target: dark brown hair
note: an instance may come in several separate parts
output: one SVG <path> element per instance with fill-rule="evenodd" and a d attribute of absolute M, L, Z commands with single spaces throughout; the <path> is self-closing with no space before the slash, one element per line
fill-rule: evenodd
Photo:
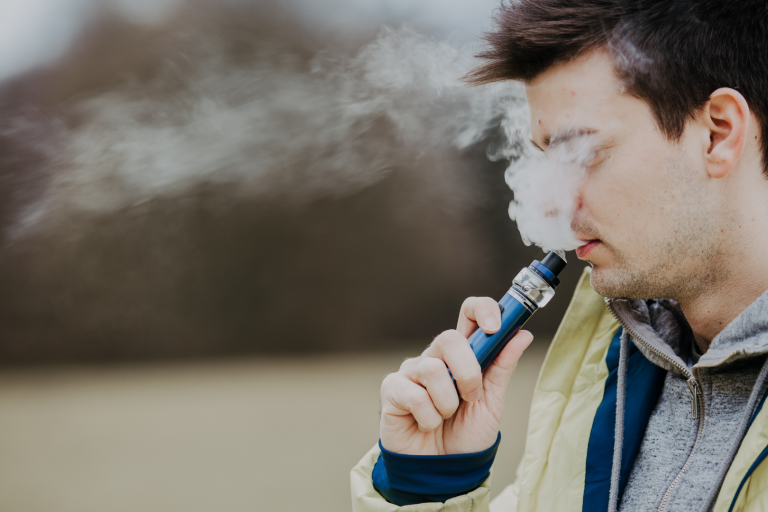
<path fill-rule="evenodd" d="M 597 49 L 606 49 L 611 56 L 617 75 L 624 83 L 628 93 L 646 101 L 650 106 L 661 130 L 672 140 L 679 140 L 687 122 L 697 114 L 715 90 L 721 87 L 735 88 L 743 95 L 762 128 L 760 140 L 764 166 L 768 161 L 768 14 L 768 0 L 514 0 L 501 5 L 494 16 L 495 28 L 484 36 L 488 47 L 477 56 L 486 61 L 463 78 L 474 86 L 505 80 L 529 81 L 555 64 L 565 62 Z"/>

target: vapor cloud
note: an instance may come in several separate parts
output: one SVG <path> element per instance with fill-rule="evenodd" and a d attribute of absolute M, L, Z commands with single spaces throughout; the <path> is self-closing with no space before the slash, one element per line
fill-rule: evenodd
<path fill-rule="evenodd" d="M 179 195 L 199 183 L 234 183 L 249 197 L 289 195 L 293 200 L 349 194 L 383 179 L 394 165 L 405 162 L 419 172 L 431 173 L 436 186 L 448 186 L 452 181 L 444 169 L 409 164 L 431 152 L 464 149 L 484 139 L 504 119 L 520 120 L 527 116 L 521 86 L 507 83 L 476 90 L 465 87 L 457 80 L 473 66 L 472 48 L 453 45 L 406 29 L 384 29 L 375 40 L 347 59 L 321 51 L 307 68 L 300 60 L 257 58 L 247 65 L 234 65 L 212 39 L 200 40 L 195 48 L 187 48 L 184 62 L 171 61 L 151 85 L 112 91 L 77 103 L 72 110 L 79 123 L 74 127 L 59 123 L 56 152 L 50 164 L 54 169 L 44 195 L 23 214 L 18 227 L 22 231 L 71 211 L 106 212 L 138 204 L 153 197 Z M 520 144 L 516 138 L 506 146 Z"/>
<path fill-rule="evenodd" d="M 384 28 L 374 40 L 349 57 L 321 50 L 309 61 L 271 48 L 257 48 L 252 59 L 231 60 L 222 41 L 202 31 L 183 46 L 183 52 L 168 57 L 160 72 L 150 82 L 128 85 L 81 100 L 68 107 L 68 117 L 77 119 L 75 123 L 53 118 L 12 120 L 5 132 L 26 145 L 38 143 L 37 151 L 47 157 L 46 183 L 41 194 L 23 210 L 11 232 L 20 237 L 49 222 L 75 213 L 101 214 L 135 206 L 157 197 L 176 197 L 201 184 L 234 184 L 238 194 L 253 198 L 266 197 L 297 201 L 348 195 L 378 182 L 397 166 L 417 173 L 434 187 L 448 187 L 458 209 L 467 194 L 466 178 L 457 178 L 454 165 L 418 165 L 423 156 L 463 150 L 503 131 L 502 143 L 489 150 L 489 157 L 511 162 L 505 179 L 516 195 L 508 212 L 518 225 L 524 242 L 550 250 L 571 250 L 579 245 L 570 229 L 575 194 L 591 149 L 575 142 L 559 145 L 545 158 L 530 148 L 527 110 L 522 85 L 509 82 L 478 88 L 467 88 L 458 79 L 475 65 L 473 46 L 428 36 L 407 28 Z M 141 10 L 148 18 L 165 15 L 177 0 L 167 0 L 163 8 Z"/>
<path fill-rule="evenodd" d="M 509 156 L 512 162 L 505 174 L 505 180 L 515 194 L 515 199 L 510 203 L 509 212 L 510 218 L 515 220 L 526 245 L 536 244 L 546 251 L 566 251 L 575 249 L 584 243 L 574 235 L 571 227 L 578 201 L 579 187 L 595 157 L 596 144 L 593 136 L 572 131 L 553 134 L 546 156 L 517 134 L 526 129 L 508 124 L 509 141 L 520 141 Z"/>

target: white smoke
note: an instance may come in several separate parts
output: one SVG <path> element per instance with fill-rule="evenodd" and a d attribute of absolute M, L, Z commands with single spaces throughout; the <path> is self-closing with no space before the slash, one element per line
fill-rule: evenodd
<path fill-rule="evenodd" d="M 520 155 L 508 168 L 505 175 L 506 182 L 514 192 L 516 198 L 510 203 L 509 216 L 516 221 L 525 245 L 535 244 L 546 251 L 566 251 L 575 249 L 584 244 L 575 235 L 571 227 L 578 201 L 579 187 L 595 157 L 596 145 L 592 136 L 574 131 L 565 131 L 553 135 L 547 153 L 532 149 L 532 145 L 516 145 L 513 150 Z M 526 131 L 520 125 L 512 126 L 506 127 L 511 140 L 527 140 L 517 134 Z"/>
<path fill-rule="evenodd" d="M 581 245 L 570 229 L 578 187 L 592 153 L 589 137 L 573 137 L 559 145 L 557 133 L 546 158 L 529 145 L 528 111 L 522 84 L 507 82 L 479 88 L 467 88 L 458 79 L 477 64 L 472 47 L 419 34 L 412 29 L 386 29 L 349 59 L 321 51 L 310 65 L 288 53 L 275 60 L 272 47 L 243 65 L 226 59 L 223 44 L 208 36 L 184 48 L 184 59 L 171 59 L 153 83 L 120 88 L 77 102 L 69 109 L 77 124 L 48 120 L 40 152 L 47 154 L 50 168 L 44 193 L 23 212 L 13 234 L 22 236 L 33 228 L 77 212 L 100 214 L 134 206 L 157 197 L 176 197 L 201 184 L 234 184 L 238 193 L 251 197 L 284 197 L 296 200 L 351 194 L 383 179 L 395 167 L 414 169 L 433 187 L 447 187 L 457 209 L 468 187 L 456 173 L 456 165 L 413 164 L 420 159 L 467 148 L 487 138 L 501 124 L 506 141 L 488 156 L 511 161 L 505 179 L 516 195 L 508 210 L 526 244 L 536 244 L 547 250 L 571 250 Z M 22 118 L 5 131 L 17 129 L 19 139 L 33 140 L 34 122 Z"/>
<path fill-rule="evenodd" d="M 50 181 L 42 198 L 26 211 L 19 226 L 21 231 L 70 211 L 107 212 L 139 204 L 154 197 L 179 195 L 200 183 L 237 183 L 239 192 L 253 197 L 286 195 L 308 198 L 348 194 L 382 180 L 394 165 L 404 162 L 422 173 L 438 173 L 428 178 L 434 186 L 445 186 L 456 179 L 447 167 L 413 165 L 413 160 L 450 149 L 463 150 L 486 137 L 502 118 L 524 119 L 527 114 L 521 85 L 506 83 L 480 89 L 465 87 L 458 79 L 476 64 L 471 47 L 454 45 L 404 29 L 386 29 L 352 58 L 343 59 L 321 52 L 309 68 L 289 55 L 281 59 L 257 58 L 247 66 L 235 66 L 224 57 L 214 41 L 207 40 L 196 50 L 186 49 L 188 68 L 169 63 L 167 73 L 157 78 L 154 85 L 112 91 L 77 103 L 72 110 L 79 123 L 59 131 L 60 146 L 53 161 Z M 181 89 L 168 94 L 169 83 L 183 83 Z M 462 194 L 460 183 L 454 193 Z"/>

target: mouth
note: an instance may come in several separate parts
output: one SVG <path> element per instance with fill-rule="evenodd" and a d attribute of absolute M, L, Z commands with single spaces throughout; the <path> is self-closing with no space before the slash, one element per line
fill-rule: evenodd
<path fill-rule="evenodd" d="M 602 243 L 600 240 L 597 239 L 585 241 L 585 244 L 581 246 L 576 249 L 576 254 L 579 259 L 584 259 L 588 254 L 590 252 L 596 247 Z"/>

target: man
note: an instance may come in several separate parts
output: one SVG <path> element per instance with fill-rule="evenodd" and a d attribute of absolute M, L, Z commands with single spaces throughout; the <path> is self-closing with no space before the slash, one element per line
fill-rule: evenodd
<path fill-rule="evenodd" d="M 353 509 L 357 511 L 486 511 L 714 511 L 768 510 L 768 407 L 762 407 L 768 387 L 768 15 L 768 2 L 740 0 L 520 0 L 501 6 L 482 66 L 468 76 L 475 85 L 501 80 L 523 80 L 530 108 L 533 142 L 546 153 L 557 134 L 593 137 L 597 152 L 581 187 L 572 228 L 583 245 L 575 252 L 593 268 L 582 279 L 541 370 L 532 405 L 525 453 L 515 481 L 489 505 L 489 469 L 499 442 L 498 430 L 506 388 L 518 359 L 533 337 L 521 331 L 483 375 L 465 339 L 478 327 L 490 334 L 499 328 L 500 312 L 492 298 L 469 298 L 462 307 L 457 329 L 440 334 L 421 356 L 407 361 L 383 382 L 380 442 L 352 472 Z M 456 377 L 460 400 L 447 369 Z"/>

